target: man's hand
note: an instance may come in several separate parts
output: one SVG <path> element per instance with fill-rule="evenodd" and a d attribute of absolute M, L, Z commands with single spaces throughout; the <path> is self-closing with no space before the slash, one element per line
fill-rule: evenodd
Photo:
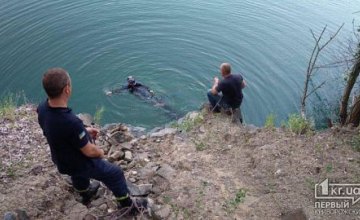
<path fill-rule="evenodd" d="M 100 158 L 104 157 L 104 151 L 96 146 L 97 145 L 91 144 L 93 143 L 88 142 L 84 147 L 80 148 L 81 152 L 86 156 L 92 158 Z"/>
<path fill-rule="evenodd" d="M 244 89 L 246 86 L 246 81 L 244 79 L 241 84 L 241 88 Z"/>
<path fill-rule="evenodd" d="M 87 127 L 86 129 L 89 134 L 93 140 L 96 140 L 97 136 L 99 132 L 99 130 L 95 128 L 91 127 Z"/>
<path fill-rule="evenodd" d="M 214 86 L 216 83 L 216 86 L 219 82 L 219 78 L 218 77 L 214 77 Z"/>

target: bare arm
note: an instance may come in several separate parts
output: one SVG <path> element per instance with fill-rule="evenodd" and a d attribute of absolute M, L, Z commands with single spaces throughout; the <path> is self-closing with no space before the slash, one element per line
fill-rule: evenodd
<path fill-rule="evenodd" d="M 103 150 L 99 148 L 95 145 L 89 142 L 84 146 L 85 147 L 80 148 L 81 152 L 86 156 L 92 158 L 102 158 L 104 156 L 104 152 Z"/>
<path fill-rule="evenodd" d="M 241 88 L 244 89 L 246 87 L 246 83 L 245 80 L 242 80 L 241 84 Z"/>
<path fill-rule="evenodd" d="M 84 147 L 80 149 L 84 155 L 88 156 L 86 157 L 97 158 L 101 157 L 100 158 L 104 156 L 104 151 L 96 146 L 96 145 L 90 142 L 88 142 Z M 86 129 L 93 140 L 95 140 L 99 132 L 99 130 L 95 128 L 89 127 L 86 128 Z"/>
<path fill-rule="evenodd" d="M 218 77 L 214 77 L 214 82 L 212 88 L 211 87 L 211 92 L 213 95 L 217 95 L 218 93 L 218 91 L 216 89 L 218 85 L 219 81 Z"/>

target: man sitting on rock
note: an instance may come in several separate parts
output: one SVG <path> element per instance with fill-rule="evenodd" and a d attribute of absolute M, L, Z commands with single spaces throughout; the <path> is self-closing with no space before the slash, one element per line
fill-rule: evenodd
<path fill-rule="evenodd" d="M 81 195 L 83 204 L 87 205 L 96 194 L 99 187 L 99 182 L 90 182 L 90 179 L 95 179 L 104 183 L 114 194 L 118 203 L 119 207 L 126 207 L 127 213 L 136 214 L 142 210 L 148 208 L 148 203 L 147 199 L 130 199 L 129 192 L 123 172 L 120 168 L 102 159 L 104 155 L 104 151 L 96 146 L 92 141 L 97 135 L 99 131 L 92 127 L 85 128 L 81 120 L 73 114 L 72 110 L 68 106 L 68 102 L 72 92 L 72 88 L 70 76 L 64 69 L 58 68 L 54 68 L 48 70 L 43 76 L 42 83 L 48 99 L 39 105 L 37 109 L 38 115 L 38 121 L 41 127 L 50 147 L 52 160 L 56 165 L 60 173 L 69 175 L 76 190 Z"/>
<path fill-rule="evenodd" d="M 220 67 L 220 71 L 223 78 L 221 81 L 215 76 L 214 81 L 212 88 L 208 91 L 207 96 L 211 106 L 211 110 L 214 112 L 220 112 L 221 108 L 225 110 L 236 111 L 234 110 L 239 109 L 242 102 L 243 96 L 242 89 L 246 86 L 245 82 L 243 78 L 240 74 L 231 74 L 231 67 L 229 63 L 222 63 Z M 242 119 L 239 120 L 242 122 Z"/>

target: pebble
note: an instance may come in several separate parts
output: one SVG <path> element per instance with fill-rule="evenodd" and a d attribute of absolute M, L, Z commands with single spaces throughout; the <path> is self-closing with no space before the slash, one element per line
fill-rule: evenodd
<path fill-rule="evenodd" d="M 131 177 L 127 179 L 129 180 L 129 181 L 133 183 L 137 182 L 137 180 L 135 178 Z"/>
<path fill-rule="evenodd" d="M 138 140 L 136 139 L 134 139 L 130 141 L 130 144 L 133 146 L 137 146 L 138 142 Z"/>
<path fill-rule="evenodd" d="M 277 176 L 277 177 L 281 175 L 282 174 L 282 170 L 280 169 L 279 169 L 275 172 L 275 176 Z"/>

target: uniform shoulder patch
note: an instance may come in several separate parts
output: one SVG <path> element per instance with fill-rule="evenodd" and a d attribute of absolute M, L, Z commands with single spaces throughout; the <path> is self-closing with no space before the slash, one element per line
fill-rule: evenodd
<path fill-rule="evenodd" d="M 80 140 L 84 138 L 86 134 L 85 131 L 83 131 L 79 134 L 79 138 Z"/>

